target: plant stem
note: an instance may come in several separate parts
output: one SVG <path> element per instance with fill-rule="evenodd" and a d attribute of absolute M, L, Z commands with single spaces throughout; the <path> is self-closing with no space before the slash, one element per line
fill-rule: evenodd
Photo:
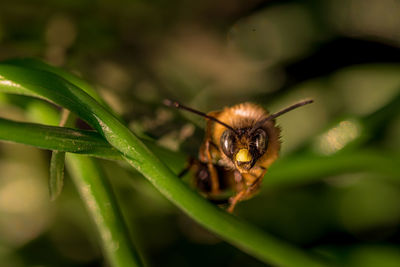
<path fill-rule="evenodd" d="M 67 168 L 81 197 L 99 232 L 100 242 L 103 252 L 110 265 L 114 267 L 142 266 L 141 261 L 131 241 L 130 236 L 123 217 L 113 193 L 112 188 L 100 167 L 95 161 L 87 156 L 80 156 L 76 154 L 66 154 L 66 158 Z M 41 138 L 54 145 L 62 143 L 65 145 L 65 139 L 74 141 L 67 145 L 79 146 L 79 141 L 86 143 L 90 140 L 96 145 L 88 145 L 88 147 L 98 147 L 100 142 L 100 147 L 106 147 L 111 148 L 102 138 L 98 138 L 93 132 L 81 131 L 81 132 L 71 129 L 33 124 L 28 124 L 31 129 L 24 132 L 30 134 L 36 130 L 43 135 Z M 32 118 L 33 120 L 54 125 L 54 118 L 57 117 L 55 110 L 49 110 L 46 103 L 42 102 L 32 107 L 34 114 L 42 114 L 41 116 Z M 48 135 L 53 132 L 54 129 L 59 142 L 49 142 L 52 138 Z M 66 116 L 62 122 L 68 125 L 72 124 L 73 118 Z M 68 139 L 65 135 L 61 138 L 63 131 L 72 134 Z M 12 122 L 12 129 L 16 128 L 16 122 Z M 83 140 L 76 136 L 84 136 Z M 23 122 L 18 124 L 26 126 Z M 47 131 L 42 131 L 44 127 Z M 98 149 L 93 151 L 100 152 Z M 70 112 L 62 112 L 65 114 Z M 48 112 L 41 112 L 44 110 Z"/>
<path fill-rule="evenodd" d="M 171 201 L 204 227 L 217 234 L 224 239 L 265 262 L 283 266 L 324 266 L 324 264 L 314 256 L 272 236 L 249 224 L 244 222 L 220 209 L 210 203 L 189 188 L 128 129 L 124 124 L 86 93 L 72 84 L 49 72 L 29 69 L 23 67 L 0 64 L 0 89 L 15 93 L 25 93 L 44 98 L 72 111 L 85 120 L 94 128 L 98 130 L 111 145 L 122 153 L 127 161 L 140 172 L 162 193 Z"/>
<path fill-rule="evenodd" d="M 129 232 L 125 226 L 123 217 L 116 201 L 110 185 L 104 176 L 99 166 L 94 160 L 87 157 L 75 154 L 66 154 L 66 164 L 73 180 L 89 212 L 95 223 L 100 234 L 101 244 L 105 255 L 111 266 L 118 267 L 142 266 L 140 259 L 130 240 Z"/>

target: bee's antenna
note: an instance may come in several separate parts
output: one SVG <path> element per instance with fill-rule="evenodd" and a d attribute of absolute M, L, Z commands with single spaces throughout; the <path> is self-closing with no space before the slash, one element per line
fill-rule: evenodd
<path fill-rule="evenodd" d="M 183 105 L 176 101 L 173 101 L 168 99 L 164 99 L 163 103 L 167 106 L 185 110 L 193 113 L 206 118 L 222 125 L 237 134 L 236 130 L 235 130 L 230 126 L 223 122 L 222 122 L 214 117 L 208 115 L 202 112 Z"/>
<path fill-rule="evenodd" d="M 258 122 L 253 128 L 255 130 L 261 125 L 265 123 L 267 121 L 272 120 L 292 110 L 297 108 L 314 102 L 311 98 L 310 100 L 307 100 L 301 101 L 290 106 L 285 108 L 284 109 L 272 114 L 266 118 Z"/>
<path fill-rule="evenodd" d="M 271 120 L 284 114 L 292 110 L 305 105 L 313 103 L 314 101 L 310 99 L 311 100 L 305 100 L 292 105 L 286 108 L 271 115 L 265 119 L 263 120 L 266 121 Z"/>

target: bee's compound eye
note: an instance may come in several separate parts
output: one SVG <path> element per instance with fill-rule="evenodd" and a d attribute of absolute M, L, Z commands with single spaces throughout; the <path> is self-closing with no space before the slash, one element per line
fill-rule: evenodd
<path fill-rule="evenodd" d="M 220 144 L 224 153 L 227 157 L 232 158 L 235 150 L 235 137 L 231 130 L 227 130 L 223 132 L 223 133 L 220 140 Z"/>
<path fill-rule="evenodd" d="M 253 141 L 257 150 L 259 154 L 263 154 L 266 150 L 268 145 L 268 137 L 266 133 L 263 129 L 259 129 L 254 133 L 253 140 Z"/>

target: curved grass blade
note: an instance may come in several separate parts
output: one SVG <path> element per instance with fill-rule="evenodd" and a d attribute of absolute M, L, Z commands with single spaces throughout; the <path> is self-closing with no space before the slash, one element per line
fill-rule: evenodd
<path fill-rule="evenodd" d="M 39 124 L 11 121 L 0 117 L 0 140 L 13 142 L 37 147 L 43 149 L 60 151 L 80 154 L 84 154 L 89 156 L 113 160 L 123 160 L 120 153 L 106 142 L 103 137 L 96 132 L 92 131 L 67 128 L 66 127 L 50 126 Z M 171 151 L 165 148 L 159 146 L 152 141 L 143 140 L 144 143 L 153 151 L 162 158 L 165 164 L 177 173 L 183 168 L 185 161 L 185 157 L 180 153 Z"/>
<path fill-rule="evenodd" d="M 81 197 L 99 232 L 100 242 L 104 254 L 111 266 L 116 267 L 142 266 L 140 258 L 131 241 L 129 232 L 110 185 L 102 170 L 93 159 L 76 155 L 70 154 L 66 157 L 67 168 Z M 48 124 L 52 124 L 56 115 L 56 111 L 44 107 L 48 104 L 40 102 L 36 105 L 31 105 L 29 111 L 33 113 L 40 116 L 31 118 L 35 121 L 42 122 Z M 70 113 L 68 117 L 62 116 L 61 124 L 71 125 L 75 119 Z M 47 113 L 43 113 L 42 110 L 47 110 Z M 63 112 L 64 115 L 70 112 Z M 72 135 L 71 139 L 75 138 Z"/>
<path fill-rule="evenodd" d="M 100 103 L 105 105 L 102 98 L 100 98 L 94 89 L 88 83 L 76 76 L 62 69 L 55 67 L 49 65 L 39 60 L 30 58 L 22 58 L 18 59 L 11 59 L 1 62 L 4 64 L 8 64 L 16 66 L 26 67 L 27 68 L 45 71 L 55 74 L 61 77 L 75 85 L 83 90 L 98 101 Z"/>
<path fill-rule="evenodd" d="M 16 93 L 21 92 L 27 92 L 49 100 L 74 112 L 102 134 L 112 146 L 122 153 L 125 159 L 148 179 L 158 190 L 195 220 L 224 239 L 252 255 L 266 262 L 283 266 L 325 266 L 322 262 L 313 255 L 298 249 L 285 242 L 271 236 L 257 228 L 250 225 L 208 203 L 207 201 L 191 190 L 178 179 L 154 154 L 113 115 L 86 93 L 65 80 L 47 72 L 0 64 L 0 88 Z"/>
<path fill-rule="evenodd" d="M 75 153 L 110 159 L 121 159 L 120 153 L 106 142 L 103 137 L 96 132 L 80 130 L 63 127 L 49 126 L 38 124 L 20 122 L 16 122 L 11 120 L 0 118 L 0 139 L 3 140 L 35 146 L 44 149 Z"/>
<path fill-rule="evenodd" d="M 94 160 L 87 157 L 75 154 L 68 154 L 66 158 L 67 167 L 76 186 L 84 202 L 100 233 L 101 242 L 104 253 L 111 266 L 120 267 L 142 266 L 141 260 L 130 239 L 129 232 L 125 225 L 123 217 L 113 193 L 111 187 L 98 164 L 96 164 Z"/>

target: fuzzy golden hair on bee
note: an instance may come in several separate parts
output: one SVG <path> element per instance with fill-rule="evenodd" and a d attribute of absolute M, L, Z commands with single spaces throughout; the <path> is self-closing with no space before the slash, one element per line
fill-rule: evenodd
<path fill-rule="evenodd" d="M 257 124 L 259 122 L 269 117 L 270 114 L 263 108 L 256 104 L 246 102 L 231 107 L 227 107 L 222 110 L 223 111 L 211 113 L 216 119 L 229 125 L 239 133 L 240 138 L 236 139 L 237 150 L 244 149 L 250 152 L 250 147 L 253 147 L 252 131 L 259 129 L 261 129 L 265 132 L 268 139 L 268 148 L 261 155 L 257 155 L 256 159 L 251 159 L 247 152 L 245 152 L 241 153 L 243 159 L 247 159 L 251 164 L 247 166 L 248 170 L 235 164 L 235 162 L 221 150 L 221 163 L 230 168 L 234 169 L 236 168 L 243 173 L 251 172 L 249 167 L 253 167 L 258 161 L 263 163 L 257 167 L 267 168 L 275 161 L 278 156 L 280 148 L 280 131 L 279 127 L 275 126 L 275 120 L 267 120 L 256 129 L 254 128 Z M 222 124 L 209 120 L 208 119 L 206 132 L 210 132 L 212 142 L 218 144 L 222 135 L 227 130 Z"/>
<path fill-rule="evenodd" d="M 237 203 L 251 197 L 258 191 L 262 180 L 269 167 L 278 157 L 281 145 L 280 136 L 281 131 L 275 122 L 276 118 L 296 108 L 312 103 L 312 100 L 301 101 L 279 111 L 271 114 L 262 107 L 256 104 L 247 102 L 224 108 L 219 111 L 212 111 L 207 114 L 170 100 L 164 100 L 165 105 L 185 110 L 204 117 L 207 122 L 204 140 L 200 148 L 198 161 L 192 161 L 192 166 L 196 166 L 196 182 L 202 189 L 208 198 L 212 199 L 221 193 L 224 184 L 230 184 L 235 194 L 229 200 L 228 212 L 232 212 Z"/>

